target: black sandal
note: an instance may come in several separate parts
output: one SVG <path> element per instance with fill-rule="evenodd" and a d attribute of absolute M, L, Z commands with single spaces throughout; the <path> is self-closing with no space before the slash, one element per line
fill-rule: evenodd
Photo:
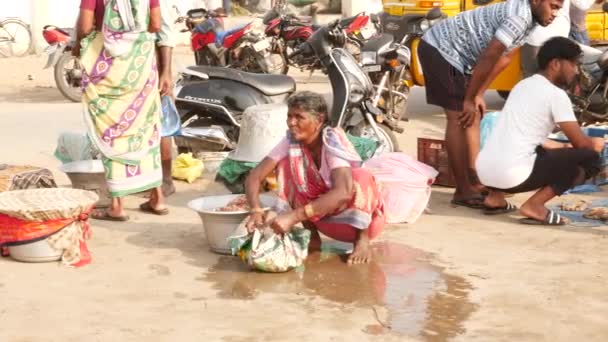
<path fill-rule="evenodd" d="M 506 202 L 506 205 L 502 207 L 491 207 L 485 206 L 483 210 L 483 214 L 486 215 L 496 215 L 510 213 L 516 211 L 518 208 L 514 205 L 509 202 Z"/>
<path fill-rule="evenodd" d="M 451 204 L 457 206 L 461 206 L 473 209 L 484 209 L 485 207 L 483 203 L 485 197 L 481 196 L 473 196 L 471 197 L 464 198 L 459 200 L 453 199 L 451 200 Z"/>
<path fill-rule="evenodd" d="M 566 221 L 561 215 L 557 213 L 552 210 L 548 210 L 548 212 L 544 220 L 539 220 L 531 218 L 523 218 L 518 221 L 522 224 L 533 225 L 559 226 L 566 225 Z"/>

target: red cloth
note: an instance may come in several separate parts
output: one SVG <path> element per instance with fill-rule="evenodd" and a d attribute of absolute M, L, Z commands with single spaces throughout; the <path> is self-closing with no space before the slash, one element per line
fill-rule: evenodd
<path fill-rule="evenodd" d="M 98 31 L 99 29 L 100 31 L 103 20 L 104 12 L 104 0 L 81 0 L 80 9 L 90 10 L 94 11 L 95 17 L 95 25 Z M 150 8 L 156 8 L 160 7 L 160 0 L 150 0 Z"/>
<path fill-rule="evenodd" d="M 18 242 L 26 242 L 31 240 L 35 240 L 49 236 L 57 232 L 75 222 L 80 221 L 82 225 L 82 236 L 79 240 L 79 248 L 81 253 L 79 261 L 70 266 L 80 267 L 90 263 L 92 258 L 85 241 L 90 238 L 91 233 L 88 221 L 88 214 L 93 210 L 92 206 L 87 212 L 75 218 L 51 220 L 47 221 L 27 221 L 12 217 L 4 214 L 0 214 L 0 245 L 2 256 L 6 256 L 6 250 L 3 245 Z"/>

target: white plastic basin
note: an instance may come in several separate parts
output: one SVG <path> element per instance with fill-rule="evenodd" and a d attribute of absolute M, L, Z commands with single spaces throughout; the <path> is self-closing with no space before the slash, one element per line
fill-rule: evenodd
<path fill-rule="evenodd" d="M 60 260 L 62 255 L 62 251 L 57 251 L 51 247 L 45 239 L 31 243 L 8 247 L 10 257 L 16 260 L 24 262 L 50 262 Z"/>
<path fill-rule="evenodd" d="M 206 237 L 211 251 L 222 254 L 232 254 L 228 247 L 227 240 L 238 226 L 250 213 L 246 211 L 230 212 L 219 212 L 215 210 L 224 206 L 234 199 L 243 195 L 235 194 L 230 195 L 208 196 L 196 199 L 188 203 L 189 207 L 198 213 L 201 218 Z M 260 197 L 261 204 L 266 208 L 273 206 L 276 201 L 276 197 L 268 194 L 262 194 Z"/>

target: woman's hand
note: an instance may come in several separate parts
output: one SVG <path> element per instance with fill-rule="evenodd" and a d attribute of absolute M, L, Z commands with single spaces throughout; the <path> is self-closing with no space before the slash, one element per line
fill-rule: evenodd
<path fill-rule="evenodd" d="M 250 233 L 254 232 L 255 229 L 259 228 L 264 226 L 265 221 L 265 217 L 264 213 L 260 212 L 253 212 L 249 217 L 249 219 L 246 225 L 247 231 Z"/>
<path fill-rule="evenodd" d="M 298 223 L 298 219 L 296 211 L 292 211 L 278 216 L 273 220 L 271 221 L 270 226 L 276 234 L 281 234 L 289 232 L 294 225 Z"/>

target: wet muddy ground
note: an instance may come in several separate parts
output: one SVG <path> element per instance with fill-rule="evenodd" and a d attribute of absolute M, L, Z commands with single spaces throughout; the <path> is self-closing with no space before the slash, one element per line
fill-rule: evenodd
<path fill-rule="evenodd" d="M 362 324 L 361 329 L 370 335 L 396 334 L 433 341 L 442 341 L 464 332 L 463 323 L 475 309 L 475 305 L 469 302 L 468 294 L 471 287 L 464 279 L 442 273 L 441 269 L 431 264 L 429 256 L 418 250 L 397 243 L 380 242 L 373 245 L 374 258 L 372 262 L 362 265 L 347 265 L 344 258 L 351 245 L 336 242 L 324 243 L 322 251 L 310 254 L 303 267 L 290 272 L 279 274 L 262 273 L 249 270 L 247 265 L 235 257 L 223 257 L 203 275 L 198 279 L 212 282 L 220 298 L 250 300 L 264 293 L 288 293 L 310 298 L 317 296 L 338 304 L 370 308 L 374 313 L 377 324 Z"/>

